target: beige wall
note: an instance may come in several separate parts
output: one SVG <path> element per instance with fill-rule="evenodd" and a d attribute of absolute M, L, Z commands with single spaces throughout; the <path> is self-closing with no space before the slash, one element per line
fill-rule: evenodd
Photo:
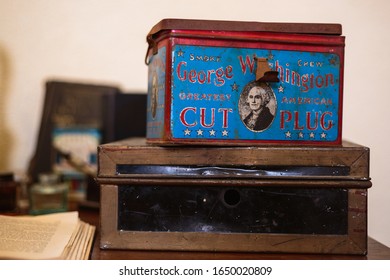
<path fill-rule="evenodd" d="M 25 170 L 35 147 L 42 107 L 44 81 L 50 78 L 56 78 L 114 84 L 127 91 L 136 90 L 146 91 L 147 68 L 144 64 L 144 56 L 147 47 L 145 37 L 150 28 L 161 19 L 170 17 L 185 18 L 288 22 L 334 22 L 343 24 L 343 33 L 346 37 L 344 115 L 343 138 L 371 147 L 371 174 L 373 187 L 369 192 L 369 235 L 390 246 L 390 187 L 388 181 L 390 153 L 387 142 L 390 136 L 388 107 L 390 102 L 389 84 L 390 64 L 390 15 L 390 2 L 385 0 L 331 0 L 323 1 L 301 0 L 297 1 L 287 0 L 270 1 L 252 0 L 243 1 L 229 0 L 220 1 L 200 0 L 195 1 L 167 0 L 163 1 L 139 0 L 0 0 L 0 169 Z"/>

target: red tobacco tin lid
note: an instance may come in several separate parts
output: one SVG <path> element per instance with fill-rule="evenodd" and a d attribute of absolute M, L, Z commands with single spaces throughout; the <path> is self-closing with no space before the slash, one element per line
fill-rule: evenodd
<path fill-rule="evenodd" d="M 231 21 L 217 20 L 206 20 L 184 19 L 163 19 L 153 27 L 148 34 L 148 38 L 163 30 L 181 29 L 182 30 L 205 30 L 246 32 L 244 31 L 253 32 L 272 32 L 289 33 L 306 34 L 329 35 L 342 35 L 342 28 L 341 24 L 329 23 L 294 23 L 260 22 Z"/>

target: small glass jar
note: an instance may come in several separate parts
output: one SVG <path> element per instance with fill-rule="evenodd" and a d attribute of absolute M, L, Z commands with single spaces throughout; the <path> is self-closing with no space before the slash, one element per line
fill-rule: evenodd
<path fill-rule="evenodd" d="M 35 215 L 46 214 L 50 213 L 63 212 L 67 211 L 68 207 L 68 190 L 69 188 L 67 183 L 60 182 L 58 174 L 52 173 L 44 173 L 39 175 L 39 182 L 31 186 L 30 191 L 30 214 Z"/>

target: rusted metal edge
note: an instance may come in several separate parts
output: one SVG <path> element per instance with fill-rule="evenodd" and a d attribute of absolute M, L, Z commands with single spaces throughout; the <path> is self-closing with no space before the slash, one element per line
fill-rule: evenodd
<path fill-rule="evenodd" d="M 179 19 L 173 18 L 168 18 L 162 20 L 154 26 L 153 26 L 148 35 L 148 37 L 153 35 L 163 30 L 181 29 L 184 30 L 206 30 L 244 32 L 246 31 L 251 32 L 273 32 L 290 33 L 307 34 L 330 35 L 342 35 L 342 25 L 337 23 L 302 23 L 268 22 L 238 21 L 216 20 Z"/>
<path fill-rule="evenodd" d="M 100 185 L 110 184 L 108 185 L 125 185 L 129 184 L 136 185 L 149 185 L 190 186 L 202 186 L 206 185 L 223 186 L 246 187 L 299 187 L 327 188 L 368 189 L 373 185 L 370 180 L 338 180 L 326 179 L 328 180 L 320 179 L 316 180 L 310 179 L 305 180 L 301 178 L 295 180 L 290 178 L 286 179 L 269 179 L 269 178 L 261 180 L 247 179 L 198 179 L 194 180 L 193 178 L 189 179 L 177 178 L 129 178 L 107 177 L 97 177 L 96 180 Z"/>

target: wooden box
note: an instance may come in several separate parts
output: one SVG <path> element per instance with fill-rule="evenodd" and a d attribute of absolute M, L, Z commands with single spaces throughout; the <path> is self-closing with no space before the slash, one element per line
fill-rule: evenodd
<path fill-rule="evenodd" d="M 371 183 L 369 176 L 369 148 L 347 142 L 337 147 L 293 147 L 287 146 L 217 147 L 213 146 L 161 147 L 145 144 L 145 139 L 134 139 L 98 146 L 98 182 L 101 188 L 101 236 L 100 245 L 102 249 L 171 250 L 271 252 L 342 254 L 367 254 L 367 193 Z"/>
<path fill-rule="evenodd" d="M 149 47 L 146 58 L 148 66 L 148 91 L 147 142 L 162 145 L 176 144 L 243 145 L 277 144 L 316 145 L 341 145 L 344 56 L 344 39 L 340 24 L 243 22 L 231 21 L 164 19 L 155 25 L 147 36 Z"/>

